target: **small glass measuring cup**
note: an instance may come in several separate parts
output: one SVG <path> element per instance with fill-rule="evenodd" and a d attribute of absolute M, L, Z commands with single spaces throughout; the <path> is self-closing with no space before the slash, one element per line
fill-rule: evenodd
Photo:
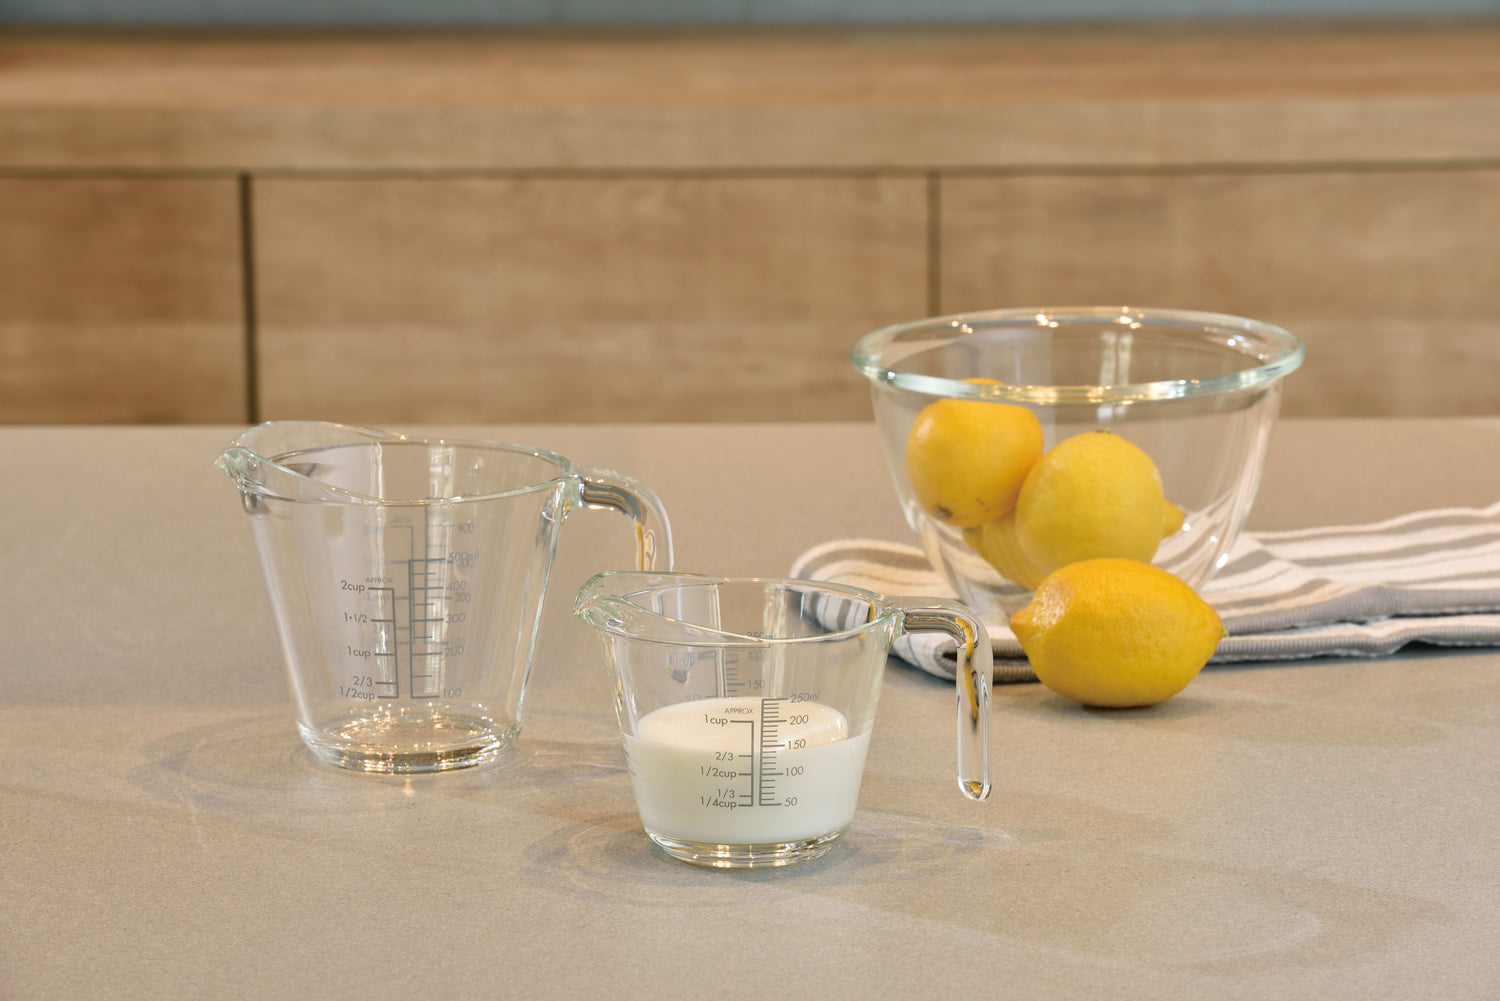
<path fill-rule="evenodd" d="M 890 597 L 825 582 L 618 571 L 599 574 L 585 584 L 575 600 L 574 614 L 597 631 L 614 685 L 618 720 L 641 821 L 650 838 L 672 856 L 694 864 L 719 867 L 779 866 L 816 857 L 828 851 L 853 818 L 889 646 L 905 631 L 941 630 L 957 641 L 958 784 L 963 795 L 980 800 L 988 796 L 988 717 L 991 646 L 984 626 L 963 607 L 935 599 Z"/>
<path fill-rule="evenodd" d="M 236 482 L 250 521 L 291 681 L 301 737 L 318 758 L 341 767 L 374 772 L 430 772 L 476 765 L 495 758 L 521 729 L 523 704 L 547 581 L 561 521 L 576 506 L 624 512 L 635 524 L 638 567 L 671 566 L 670 528 L 660 501 L 646 487 L 614 473 L 580 470 L 556 453 L 510 444 L 418 438 L 341 424 L 291 421 L 263 424 L 245 432 L 225 448 L 215 464 Z"/>

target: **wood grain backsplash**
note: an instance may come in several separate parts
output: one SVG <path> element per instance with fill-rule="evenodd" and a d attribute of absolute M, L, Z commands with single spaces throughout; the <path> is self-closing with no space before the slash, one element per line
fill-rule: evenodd
<path fill-rule="evenodd" d="M 3 37 L 0 51 L 0 423 L 215 422 L 310 417 L 393 424 L 453 422 L 866 420 L 870 404 L 846 351 L 864 331 L 924 315 L 1005 306 L 1113 303 L 1219 310 L 1279 322 L 1308 341 L 1308 364 L 1289 380 L 1284 412 L 1303 416 L 1500 414 L 1500 25 L 1330 28 L 789 33 L 692 35 Z"/>

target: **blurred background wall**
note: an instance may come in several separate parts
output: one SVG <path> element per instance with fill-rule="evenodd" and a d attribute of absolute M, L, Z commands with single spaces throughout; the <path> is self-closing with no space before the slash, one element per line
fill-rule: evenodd
<path fill-rule="evenodd" d="M 1309 342 L 1309 362 L 1287 385 L 1289 415 L 1500 414 L 1500 3 L 1387 0 L 923 3 L 920 25 L 897 2 L 427 3 L 417 26 L 404 2 L 2 0 L 0 10 L 0 423 L 217 422 L 310 416 L 363 422 L 867 420 L 869 402 L 845 355 L 860 333 L 917 316 L 1005 306 L 1120 303 L 1228 311 L 1284 324 Z"/>
<path fill-rule="evenodd" d="M 69 23 L 276 24 L 498 25 L 543 24 L 603 25 L 612 24 L 704 25 L 865 24 L 1103 21 L 1139 19 L 1282 18 L 1477 15 L 1497 13 L 1496 0 L 987 0 L 727 0 L 426 0 L 418 6 L 406 0 L 8 0 L 0 12 L 11 21 Z"/>

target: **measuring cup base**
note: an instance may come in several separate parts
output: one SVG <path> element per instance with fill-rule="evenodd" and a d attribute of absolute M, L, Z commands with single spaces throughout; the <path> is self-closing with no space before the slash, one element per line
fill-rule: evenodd
<path fill-rule="evenodd" d="M 350 721 L 335 729 L 316 730 L 299 723 L 298 727 L 305 744 L 322 761 L 349 770 L 388 774 L 414 774 L 456 770 L 480 765 L 498 759 L 510 746 L 520 726 L 498 730 L 493 720 L 463 715 L 445 714 L 411 718 L 391 717 Z"/>
<path fill-rule="evenodd" d="M 817 858 L 827 853 L 847 828 L 840 829 L 818 837 L 790 842 L 742 845 L 715 844 L 670 838 L 651 832 L 647 832 L 652 841 L 674 858 L 696 865 L 713 868 L 766 868 L 784 866 Z"/>

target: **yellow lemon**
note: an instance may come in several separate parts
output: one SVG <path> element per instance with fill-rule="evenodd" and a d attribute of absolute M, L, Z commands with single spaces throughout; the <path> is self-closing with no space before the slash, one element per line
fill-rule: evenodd
<path fill-rule="evenodd" d="M 940 399 L 922 408 L 908 434 L 905 455 L 908 477 L 917 500 L 927 512 L 940 521 L 961 529 L 998 519 L 1013 509 L 1026 475 L 1042 454 L 1043 436 L 1039 420 L 1029 409 L 1015 405 L 975 400 Z"/>
<path fill-rule="evenodd" d="M 1177 694 L 1196 676 L 1214 652 L 1224 632 L 1219 615 L 1190 586 L 1165 570 L 1133 560 L 1099 559 L 1073 563 L 1049 575 L 1036 590 L 1030 603 L 1011 617 L 1010 624 L 1040 681 L 1054 692 L 1086 705 L 1106 707 L 1148 706 Z"/>
<path fill-rule="evenodd" d="M 1080 560 L 1110 557 L 1149 561 L 1155 553 L 1164 525 L 1165 500 L 1159 474 L 1152 459 L 1140 448 L 1117 434 L 1102 430 L 1078 434 L 1057 444 L 1034 465 L 1019 493 L 1016 510 L 1016 534 L 1025 553 L 1044 574 Z"/>
<path fill-rule="evenodd" d="M 1185 514 L 1182 508 L 1169 500 L 1165 502 L 1161 534 L 1162 540 L 1169 537 L 1182 529 L 1185 523 Z"/>
<path fill-rule="evenodd" d="M 964 534 L 965 541 L 1002 576 L 1028 589 L 1034 589 L 1045 576 L 1026 555 L 1016 537 L 1014 511 L 996 521 L 965 529 Z"/>

